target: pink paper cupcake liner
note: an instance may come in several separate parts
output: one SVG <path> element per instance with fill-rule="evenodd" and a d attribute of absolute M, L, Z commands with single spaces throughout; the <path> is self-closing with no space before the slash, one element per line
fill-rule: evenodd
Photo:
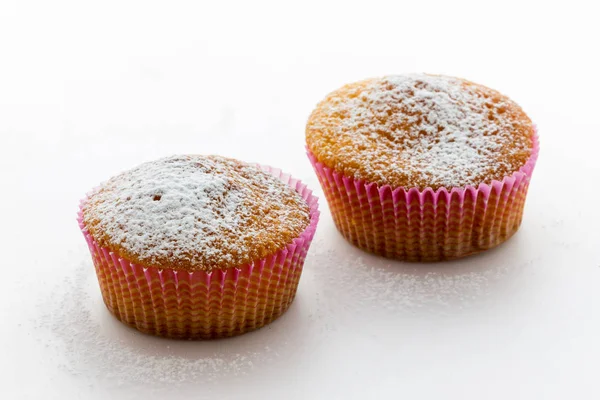
<path fill-rule="evenodd" d="M 307 149 L 307 153 L 321 184 L 337 229 L 349 242 L 366 251 L 390 258 L 421 262 L 448 260 L 474 254 L 499 245 L 513 235 L 519 228 L 529 184 L 539 152 L 539 139 L 535 131 L 531 156 L 521 168 L 501 181 L 494 180 L 490 184 L 482 183 L 477 187 L 425 189 L 382 186 L 363 180 L 352 178 L 325 166 Z"/>
<path fill-rule="evenodd" d="M 310 221 L 305 231 L 284 248 L 269 256 L 240 267 L 214 270 L 210 272 L 198 271 L 192 272 L 158 268 L 136 264 L 99 245 L 92 237 L 83 223 L 82 209 L 87 199 L 82 200 L 78 214 L 78 222 L 90 250 L 104 301 L 109 311 L 122 322 L 145 333 L 172 338 L 191 339 L 208 339 L 235 336 L 264 326 L 284 313 L 294 299 L 306 255 L 315 233 L 319 217 L 318 200 L 303 183 L 278 169 L 261 166 L 264 171 L 273 175 L 296 190 L 309 205 Z"/>

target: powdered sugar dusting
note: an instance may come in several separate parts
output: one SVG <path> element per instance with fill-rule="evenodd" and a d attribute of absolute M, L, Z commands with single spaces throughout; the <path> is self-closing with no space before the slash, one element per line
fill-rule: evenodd
<path fill-rule="evenodd" d="M 493 90 L 457 78 L 419 74 L 381 77 L 347 86 L 331 94 L 318 106 L 307 124 L 307 143 L 320 162 L 359 178 L 406 187 L 458 187 L 477 184 L 509 175 L 523 165 L 531 152 L 533 128 L 531 122 L 515 103 Z"/>
<path fill-rule="evenodd" d="M 134 257 L 134 261 L 159 266 L 166 264 L 185 269 L 210 269 L 214 267 L 242 265 L 279 249 L 301 233 L 308 223 L 308 207 L 299 194 L 283 182 L 256 167 L 233 160 L 214 156 L 173 156 L 144 164 L 111 179 L 92 195 L 84 208 L 84 223 L 94 238 L 103 246 L 122 249 L 127 253 L 122 256 Z"/>

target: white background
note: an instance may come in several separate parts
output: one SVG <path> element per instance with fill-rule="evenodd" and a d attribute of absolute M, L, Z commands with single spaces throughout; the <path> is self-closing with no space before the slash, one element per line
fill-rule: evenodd
<path fill-rule="evenodd" d="M 598 206 L 600 78 L 598 13 L 591 7 L 594 2 L 438 1 L 339 3 L 309 0 L 294 2 L 167 2 L 3 1 L 0 5 L 0 232 L 2 283 L 0 287 L 0 399 L 306 398 L 523 399 L 599 398 L 598 365 L 600 354 L 600 210 Z M 322 219 L 295 300 L 288 313 L 267 328 L 233 339 L 209 342 L 177 342 L 141 335 L 115 321 L 103 306 L 86 246 L 74 220 L 79 198 L 99 182 L 138 163 L 174 153 L 215 153 L 277 166 L 306 181 L 321 198 Z M 304 151 L 304 123 L 313 106 L 327 93 L 345 83 L 372 76 L 405 72 L 428 72 L 461 76 L 500 90 L 521 104 L 540 128 L 541 154 L 531 185 L 522 228 L 508 243 L 488 253 L 454 262 L 426 265 L 400 263 L 367 255 L 347 244 L 336 231 Z"/>

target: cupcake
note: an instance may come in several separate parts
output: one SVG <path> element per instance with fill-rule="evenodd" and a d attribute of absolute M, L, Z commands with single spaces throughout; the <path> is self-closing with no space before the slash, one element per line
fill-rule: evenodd
<path fill-rule="evenodd" d="M 217 156 L 182 155 L 169 157 L 146 163 L 113 177 L 91 193 L 81 202 L 78 220 L 92 256 L 104 302 L 111 313 L 118 319 L 142 332 L 171 338 L 204 339 L 233 336 L 262 327 L 285 312 L 294 298 L 306 254 L 314 234 L 318 219 L 317 200 L 305 185 L 276 169 L 256 166 Z"/>
<path fill-rule="evenodd" d="M 307 151 L 325 193 L 336 227 L 347 240 L 361 249 L 387 257 L 410 261 L 438 261 L 466 256 L 497 246 L 512 236 L 520 226 L 528 187 L 538 154 L 538 140 L 534 124 L 518 105 L 497 91 L 459 78 L 421 74 L 413 74 L 370 79 L 347 85 L 329 95 L 318 105 L 309 118 L 306 129 Z"/>

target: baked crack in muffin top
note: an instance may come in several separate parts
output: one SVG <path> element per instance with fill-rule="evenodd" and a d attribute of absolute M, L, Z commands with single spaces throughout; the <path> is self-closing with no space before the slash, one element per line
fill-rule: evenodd
<path fill-rule="evenodd" d="M 156 267 L 192 271 L 199 270 L 210 271 L 217 268 L 239 267 L 272 254 L 283 248 L 301 234 L 309 224 L 309 206 L 294 189 L 258 167 L 235 160 L 218 156 L 178 155 L 145 163 L 110 179 L 91 195 L 83 207 L 83 221 L 90 234 L 98 244 L 135 263 Z"/>
<path fill-rule="evenodd" d="M 458 78 L 437 75 L 411 74 L 370 79 L 347 85 L 333 92 L 320 102 L 309 118 L 306 129 L 307 147 L 319 162 L 347 176 L 394 187 L 432 189 L 473 186 L 510 176 L 526 163 L 532 152 L 534 129 L 533 123 L 516 103 L 495 90 Z"/>

